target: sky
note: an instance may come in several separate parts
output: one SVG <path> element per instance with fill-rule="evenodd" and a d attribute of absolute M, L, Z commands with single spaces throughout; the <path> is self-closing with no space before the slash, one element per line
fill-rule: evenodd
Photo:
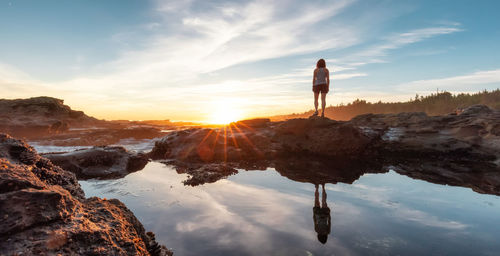
<path fill-rule="evenodd" d="M 500 87 L 500 1 L 434 0 L 370 0 L 303 1 L 299 0 L 254 1 L 160 1 L 94 0 L 82 1 L 44 0 L 0 0 L 0 98 L 22 98 L 48 96 L 64 99 L 65 104 L 99 118 L 139 120 L 160 119 L 195 121 L 211 121 L 222 115 L 234 115 L 238 118 L 245 118 L 303 112 L 313 108 L 312 75 L 317 59 L 325 58 L 332 82 L 326 105 L 350 102 L 358 98 L 373 101 L 406 101 L 417 94 L 424 95 L 443 90 L 454 93 L 492 90 Z"/>

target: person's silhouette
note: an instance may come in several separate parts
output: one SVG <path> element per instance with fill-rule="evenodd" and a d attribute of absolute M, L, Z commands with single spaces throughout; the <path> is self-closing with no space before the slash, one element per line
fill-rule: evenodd
<path fill-rule="evenodd" d="M 313 209 L 313 214 L 314 228 L 317 233 L 317 237 L 320 242 L 324 244 L 327 242 L 328 235 L 330 234 L 331 228 L 331 219 L 330 210 L 327 204 L 326 199 L 327 195 L 325 189 L 324 184 L 322 184 L 322 200 L 320 205 L 318 188 L 318 184 L 315 184 L 315 201 Z"/>

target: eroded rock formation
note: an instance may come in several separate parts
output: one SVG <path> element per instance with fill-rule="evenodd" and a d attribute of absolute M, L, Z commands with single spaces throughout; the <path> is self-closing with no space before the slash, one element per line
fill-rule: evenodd
<path fill-rule="evenodd" d="M 142 225 L 133 214 L 124 204 L 115 199 L 107 200 L 94 197 L 86 199 L 77 181 L 75 175 L 54 165 L 47 159 L 39 156 L 33 148 L 23 142 L 4 134 L 0 135 L 0 255 L 167 255 L 171 254 L 164 246 L 160 246 L 155 242 L 153 233 L 146 233 Z"/>
<path fill-rule="evenodd" d="M 443 116 L 428 116 L 424 113 L 377 114 L 361 115 L 349 121 L 336 121 L 322 118 L 294 119 L 281 122 L 257 121 L 258 125 L 249 126 L 253 121 L 238 122 L 222 128 L 210 129 L 192 129 L 173 132 L 156 142 L 150 156 L 155 159 L 174 159 L 176 164 L 191 165 L 194 170 L 205 164 L 210 164 L 210 173 L 217 169 L 212 164 L 219 164 L 233 168 L 256 169 L 264 167 L 275 167 L 279 172 L 296 180 L 301 180 L 301 171 L 288 171 L 302 165 L 302 172 L 308 172 L 314 165 L 312 159 L 325 170 L 314 169 L 318 177 L 324 176 L 327 181 L 330 177 L 332 182 L 352 179 L 350 175 L 344 175 L 342 170 L 354 173 L 353 178 L 367 172 L 382 172 L 392 169 L 402 174 L 436 183 L 469 187 L 480 193 L 500 194 L 500 112 L 481 105 L 476 105 L 465 109 L 462 113 Z"/>
<path fill-rule="evenodd" d="M 67 146 L 99 146 L 104 145 L 117 144 L 124 139 L 134 140 L 151 139 L 163 136 L 162 129 L 173 129 L 172 123 L 165 123 L 165 125 L 151 125 L 147 123 L 125 121 L 117 122 L 101 120 L 88 116 L 82 111 L 77 111 L 64 104 L 63 100 L 50 97 L 35 97 L 26 99 L 0 99 L 0 132 L 5 133 L 17 138 L 24 138 L 42 145 Z"/>
<path fill-rule="evenodd" d="M 0 124 L 0 130 L 16 137 L 23 137 L 32 138 L 42 136 L 48 134 L 55 134 L 68 131 L 70 126 L 92 126 L 104 122 L 88 116 L 81 111 L 72 110 L 69 106 L 63 104 L 63 100 L 49 97 L 33 97 L 35 98 L 10 100 L 4 99 L 0 99 L 0 120 L 3 120 Z"/>

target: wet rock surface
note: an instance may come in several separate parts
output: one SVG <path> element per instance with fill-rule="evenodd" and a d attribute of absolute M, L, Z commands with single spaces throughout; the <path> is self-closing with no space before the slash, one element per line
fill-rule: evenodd
<path fill-rule="evenodd" d="M 74 174 L 54 165 L 48 160 L 38 155 L 33 148 L 23 142 L 4 134 L 0 135 L 0 255 L 168 255 L 172 254 L 165 247 L 157 244 L 152 233 L 146 233 L 142 225 L 124 204 L 115 199 L 85 198 Z"/>
<path fill-rule="evenodd" d="M 480 193 L 500 194 L 500 112 L 481 105 L 474 105 L 458 114 L 454 113 L 443 116 L 428 116 L 424 113 L 372 114 L 358 116 L 349 121 L 336 121 L 323 118 L 295 119 L 279 122 L 255 122 L 259 124 L 251 126 L 241 122 L 233 123 L 223 128 L 207 129 L 192 129 L 173 132 L 157 141 L 150 155 L 153 159 L 173 159 L 174 165 L 188 169 L 203 170 L 199 167 L 210 163 L 207 173 L 213 173 L 217 164 L 242 169 L 261 169 L 267 167 L 274 167 L 283 175 L 295 180 L 305 180 L 316 184 L 322 180 L 338 181 L 350 183 L 366 172 L 383 172 L 392 169 L 402 174 L 436 183 L 469 187 Z M 315 178 L 301 174 L 313 170 Z M 211 174 L 209 180 L 216 176 Z"/>
<path fill-rule="evenodd" d="M 143 169 L 148 162 L 148 158 L 145 154 L 128 152 L 124 147 L 118 147 L 103 146 L 101 147 L 95 147 L 88 149 L 84 149 L 66 153 L 47 153 L 42 155 L 50 160 L 54 164 L 64 169 L 75 173 L 78 179 L 88 179 L 92 178 L 107 179 L 123 177 L 128 174 Z"/>

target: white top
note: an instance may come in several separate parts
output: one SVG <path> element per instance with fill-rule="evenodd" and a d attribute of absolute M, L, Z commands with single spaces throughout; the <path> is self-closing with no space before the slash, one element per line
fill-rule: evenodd
<path fill-rule="evenodd" d="M 316 85 L 327 84 L 326 76 L 326 72 L 327 72 L 325 68 L 318 68 L 316 75 L 316 80 L 315 78 L 314 85 Z"/>

